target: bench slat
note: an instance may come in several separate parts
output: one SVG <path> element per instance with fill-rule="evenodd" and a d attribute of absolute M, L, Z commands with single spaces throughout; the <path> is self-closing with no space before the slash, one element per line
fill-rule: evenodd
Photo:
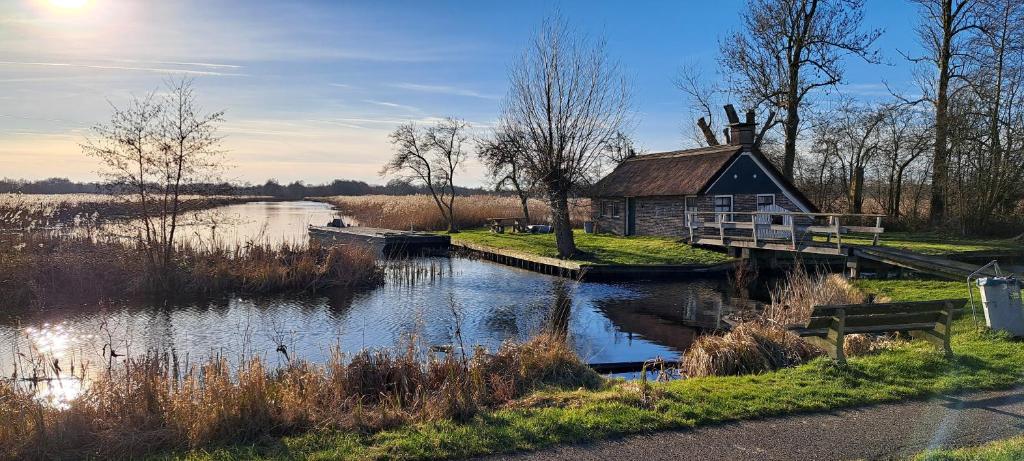
<path fill-rule="evenodd" d="M 967 299 L 953 299 L 949 300 L 914 302 L 884 303 L 872 304 L 827 305 L 815 306 L 812 312 L 812 317 L 816 317 L 833 316 L 839 308 L 844 309 L 847 315 L 886 314 L 887 313 L 906 313 L 936 311 L 941 311 L 946 309 L 947 302 L 952 304 L 954 309 L 958 309 L 963 307 L 967 303 Z"/>
<path fill-rule="evenodd" d="M 845 334 L 851 334 L 862 333 L 866 334 L 896 332 L 904 332 L 930 330 L 934 328 L 935 323 L 921 323 L 917 324 L 888 325 L 859 327 L 849 328 L 845 330 Z M 795 328 L 791 330 L 800 337 L 824 337 L 828 335 L 828 328 L 818 328 L 814 329 L 804 328 Z"/>
<path fill-rule="evenodd" d="M 942 312 L 931 312 L 907 313 L 865 315 L 847 315 L 845 324 L 848 328 L 851 327 L 891 325 L 914 323 L 941 322 L 944 317 Z M 812 317 L 805 328 L 823 328 L 828 327 L 831 323 L 833 317 Z"/>

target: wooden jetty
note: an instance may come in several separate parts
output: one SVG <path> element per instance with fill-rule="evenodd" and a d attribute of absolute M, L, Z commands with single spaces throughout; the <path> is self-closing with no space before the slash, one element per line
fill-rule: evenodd
<path fill-rule="evenodd" d="M 453 249 L 464 251 L 487 260 L 546 274 L 578 279 L 597 280 L 651 279 L 707 276 L 734 270 L 737 262 L 733 261 L 709 265 L 698 264 L 680 265 L 659 264 L 639 265 L 598 264 L 565 260 L 537 255 L 513 250 L 503 249 L 467 242 L 455 242 L 451 244 Z"/>
<path fill-rule="evenodd" d="M 369 246 L 376 249 L 382 256 L 391 256 L 413 254 L 434 251 L 447 251 L 451 241 L 448 235 L 414 231 L 404 231 L 358 226 L 343 227 L 329 226 L 316 226 L 310 225 L 308 229 L 309 235 L 318 240 L 330 243 L 357 244 Z"/>
<path fill-rule="evenodd" d="M 850 275 L 856 277 L 867 268 L 886 271 L 890 268 L 906 269 L 953 280 L 963 280 L 981 266 L 944 257 L 920 254 L 912 251 L 878 245 L 883 232 L 882 215 L 781 212 L 733 212 L 729 213 L 687 212 L 685 218 L 691 244 L 726 249 L 736 256 L 744 258 L 770 257 L 775 252 L 787 252 L 845 259 Z M 845 244 L 843 238 L 852 234 L 871 235 L 871 245 Z M 826 241 L 815 240 L 814 236 L 825 237 Z M 874 222 L 868 225 L 858 224 L 866 220 Z M 996 275 L 993 270 L 981 275 Z"/>

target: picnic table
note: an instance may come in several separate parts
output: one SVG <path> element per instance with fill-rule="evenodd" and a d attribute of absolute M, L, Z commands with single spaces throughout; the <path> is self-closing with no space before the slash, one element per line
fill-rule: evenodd
<path fill-rule="evenodd" d="M 510 227 L 512 231 L 522 233 L 527 231 L 528 222 L 523 217 L 496 217 L 487 219 L 491 232 L 500 233 L 504 233 L 507 226 Z"/>

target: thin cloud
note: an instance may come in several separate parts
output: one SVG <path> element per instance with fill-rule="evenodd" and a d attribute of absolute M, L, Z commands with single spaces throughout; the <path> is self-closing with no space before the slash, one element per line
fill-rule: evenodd
<path fill-rule="evenodd" d="M 367 103 L 391 108 L 402 109 L 414 112 L 420 112 L 420 109 L 415 107 L 396 103 L 384 101 L 370 100 L 363 100 Z"/>
<path fill-rule="evenodd" d="M 204 71 L 184 69 L 143 67 L 121 66 L 115 66 L 58 62 L 30 62 L 8 61 L 0 61 L 0 65 L 23 66 L 34 66 L 93 69 L 106 70 L 116 70 L 135 71 L 165 73 L 171 73 L 193 75 L 218 76 L 247 76 L 246 74 L 211 71 Z"/>
<path fill-rule="evenodd" d="M 401 89 L 420 92 L 444 94 L 479 98 L 484 99 L 498 99 L 493 95 L 484 94 L 474 90 L 442 85 L 431 85 L 411 83 L 394 83 L 389 86 Z"/>
<path fill-rule="evenodd" d="M 239 69 L 244 66 L 237 65 L 215 63 L 193 62 L 163 61 L 121 59 L 115 59 L 114 62 L 133 63 L 159 64 L 162 65 L 175 65 L 224 69 Z"/>

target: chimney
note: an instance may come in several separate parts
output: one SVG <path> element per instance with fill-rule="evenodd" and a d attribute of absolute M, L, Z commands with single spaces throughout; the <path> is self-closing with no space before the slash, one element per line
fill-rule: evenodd
<path fill-rule="evenodd" d="M 753 146 L 756 134 L 756 129 L 755 114 L 753 110 L 746 111 L 746 120 L 741 123 L 729 104 L 726 108 L 727 113 L 731 112 L 729 128 L 730 134 L 730 144 L 743 146 L 745 150 L 750 150 Z"/>

